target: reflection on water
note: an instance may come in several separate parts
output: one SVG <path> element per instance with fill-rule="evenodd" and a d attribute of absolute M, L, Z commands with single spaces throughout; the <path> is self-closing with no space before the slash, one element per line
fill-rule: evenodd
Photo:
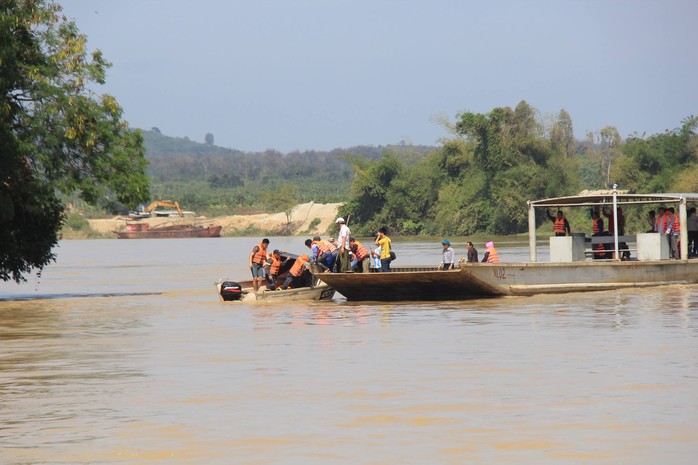
<path fill-rule="evenodd" d="M 76 241 L 61 244 L 58 263 L 45 272 L 41 282 L 0 286 L 0 375 L 0 463 L 15 464 L 183 464 L 472 463 L 561 464 L 692 464 L 698 449 L 698 332 L 698 286 L 447 302 L 366 304 L 341 301 L 303 304 L 257 305 L 218 302 L 212 283 L 219 278 L 245 276 L 246 254 L 256 240 L 224 238 L 220 240 Z M 440 252 L 429 244 L 400 244 L 400 260 L 426 263 Z M 300 239 L 272 237 L 272 246 L 292 251 Z M 38 297 L 32 300 L 14 300 L 17 295 Z M 502 247 L 511 257 L 519 252 Z"/>

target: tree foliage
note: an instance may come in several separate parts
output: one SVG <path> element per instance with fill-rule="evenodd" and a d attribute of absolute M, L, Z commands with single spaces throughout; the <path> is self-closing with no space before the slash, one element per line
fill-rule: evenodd
<path fill-rule="evenodd" d="M 138 132 L 130 131 L 122 118 L 122 110 L 112 96 L 94 94 L 90 86 L 104 83 L 106 70 L 109 65 L 98 50 L 89 55 L 86 49 L 86 37 L 78 32 L 76 25 L 60 14 L 60 5 L 44 0 L 9 1 L 0 2 L 0 147 L 0 278 L 5 281 L 12 279 L 18 282 L 35 269 L 39 271 L 55 257 L 52 252 L 63 218 L 63 209 L 58 196 L 75 192 L 87 202 L 117 201 L 130 204 L 148 200 L 149 184 L 144 172 L 146 164 L 142 138 Z"/>

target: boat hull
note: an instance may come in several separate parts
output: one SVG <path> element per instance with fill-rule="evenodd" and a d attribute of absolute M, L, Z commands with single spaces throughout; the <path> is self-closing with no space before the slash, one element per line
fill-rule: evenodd
<path fill-rule="evenodd" d="M 390 273 L 327 273 L 322 275 L 323 280 L 349 300 L 356 301 L 399 301 L 454 300 L 498 296 L 609 290 L 632 287 L 643 287 L 673 284 L 698 284 L 698 261 L 664 260 L 665 261 L 596 263 L 592 262 L 566 263 L 516 263 L 494 264 L 467 264 L 460 269 L 450 270 L 395 268 Z"/>
<path fill-rule="evenodd" d="M 209 238 L 220 237 L 222 226 L 199 227 L 193 226 L 183 226 L 173 227 L 154 228 L 143 230 L 132 230 L 114 231 L 119 239 L 151 239 L 174 238 Z"/>
<path fill-rule="evenodd" d="M 247 302 L 265 302 L 272 303 L 277 302 L 300 301 L 322 301 L 331 300 L 335 293 L 335 290 L 326 284 L 322 283 L 309 287 L 294 288 L 283 290 L 274 290 L 262 289 L 258 291 L 254 291 L 244 283 L 239 283 L 243 285 L 241 295 L 239 299 L 234 299 L 234 301 Z M 231 281 L 222 280 L 215 283 L 218 295 L 223 300 L 229 301 L 224 298 L 221 292 L 222 284 Z"/>

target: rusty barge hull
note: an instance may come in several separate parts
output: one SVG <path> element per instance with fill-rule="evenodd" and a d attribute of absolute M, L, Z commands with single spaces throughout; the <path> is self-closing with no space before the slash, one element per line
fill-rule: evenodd
<path fill-rule="evenodd" d="M 222 226 L 213 226 L 205 227 L 189 225 L 178 225 L 174 226 L 167 226 L 152 228 L 146 228 L 128 229 L 121 231 L 114 231 L 119 239 L 151 239 L 174 238 L 211 238 L 220 237 Z"/>

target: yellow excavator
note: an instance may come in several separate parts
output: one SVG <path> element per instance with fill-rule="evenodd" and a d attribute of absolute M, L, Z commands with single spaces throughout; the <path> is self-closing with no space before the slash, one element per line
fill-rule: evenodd
<path fill-rule="evenodd" d="M 143 211 L 143 212 L 151 214 L 155 209 L 159 207 L 170 208 L 175 208 L 177 211 L 180 217 L 184 218 L 184 215 L 178 203 L 179 202 L 168 200 L 160 200 L 158 201 L 154 201 L 147 206 Z M 157 215 L 157 213 L 154 214 Z"/>

